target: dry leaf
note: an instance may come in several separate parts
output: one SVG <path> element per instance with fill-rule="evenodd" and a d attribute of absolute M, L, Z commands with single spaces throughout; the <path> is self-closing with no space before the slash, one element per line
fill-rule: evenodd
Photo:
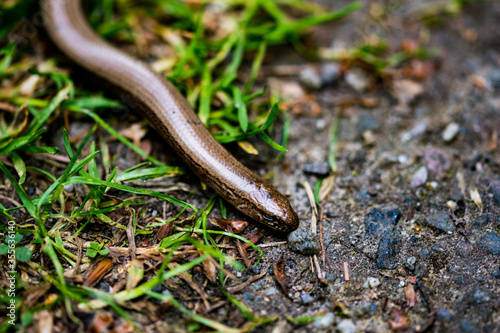
<path fill-rule="evenodd" d="M 85 286 L 89 286 L 89 287 L 93 286 L 99 282 L 104 275 L 113 267 L 112 259 L 108 258 L 105 258 L 98 263 L 94 269 L 89 275 L 83 284 Z"/>
<path fill-rule="evenodd" d="M 140 123 L 135 123 L 137 124 L 133 124 L 129 127 L 120 131 L 119 133 L 132 141 L 135 146 L 140 146 L 140 142 L 143 137 L 144 137 L 146 133 L 146 129 L 144 129 Z"/>
<path fill-rule="evenodd" d="M 214 217 L 210 217 L 209 219 L 211 223 L 224 230 L 228 232 L 237 234 L 242 232 L 247 226 L 249 222 L 237 220 L 227 220 L 219 218 Z"/>
<path fill-rule="evenodd" d="M 408 328 L 409 328 L 409 323 L 407 314 L 403 312 L 399 309 L 395 307 L 394 306 L 391 310 L 390 316 L 389 323 L 390 328 L 394 330 L 404 330 Z"/>
<path fill-rule="evenodd" d="M 112 315 L 108 312 L 100 312 L 95 315 L 90 326 L 88 330 L 89 333 L 99 333 L 108 332 L 110 328 L 112 328 L 113 323 L 114 321 Z"/>
<path fill-rule="evenodd" d="M 244 262 L 246 267 L 249 268 L 250 268 L 252 263 L 251 262 L 249 258 L 248 252 L 244 246 L 241 241 L 237 240 L 236 239 L 236 243 L 238 251 Z"/>
<path fill-rule="evenodd" d="M 471 198 L 479 209 L 482 210 L 483 208 L 483 203 L 480 195 L 477 189 L 478 188 L 473 188 L 475 189 L 470 190 L 470 194 Z"/>
<path fill-rule="evenodd" d="M 162 225 L 159 229 L 157 235 L 156 233 L 156 238 L 159 242 L 160 241 L 166 237 L 170 236 L 171 232 L 172 232 L 173 222 L 170 222 L 170 223 Z"/>
<path fill-rule="evenodd" d="M 238 141 L 237 143 L 246 153 L 254 155 L 258 155 L 258 151 L 257 150 L 250 142 L 246 141 Z"/>
<path fill-rule="evenodd" d="M 136 287 L 142 279 L 144 275 L 144 262 L 143 260 L 133 259 L 128 269 L 127 281 L 126 286 L 126 290 L 129 291 Z"/>
<path fill-rule="evenodd" d="M 217 270 L 215 264 L 211 261 L 214 260 L 210 257 L 207 257 L 202 263 L 203 272 L 207 278 L 210 282 L 215 283 L 217 278 Z"/>
<path fill-rule="evenodd" d="M 416 275 L 414 276 L 409 276 L 406 281 L 408 282 L 406 283 L 416 284 L 417 277 Z"/>
<path fill-rule="evenodd" d="M 410 80 L 404 79 L 399 80 L 395 80 L 393 83 L 393 92 L 398 101 L 400 105 L 407 105 L 413 101 L 416 97 L 423 93 L 424 90 L 422 85 L 416 82 Z"/>
<path fill-rule="evenodd" d="M 333 189 L 335 185 L 335 179 L 336 179 L 335 175 L 331 175 L 327 177 L 326 177 L 321 184 L 319 191 L 318 198 L 319 196 L 319 201 L 322 202 L 329 194 Z"/>
<path fill-rule="evenodd" d="M 275 277 L 277 281 L 283 290 L 286 296 L 287 295 L 288 295 L 289 290 L 289 286 L 288 282 L 286 278 L 285 269 L 286 262 L 283 255 L 282 255 L 278 261 L 274 263 L 273 264 L 273 269 Z"/>
<path fill-rule="evenodd" d="M 256 231 L 243 235 L 243 237 L 251 242 L 251 243 L 256 244 L 263 236 L 261 230 L 256 230 Z M 246 248 L 250 247 L 250 245 L 246 243 L 244 245 L 245 249 Z"/>
<path fill-rule="evenodd" d="M 53 313 L 47 310 L 43 310 L 38 313 L 38 332 L 41 333 L 50 333 L 54 332 L 54 326 Z"/>
<path fill-rule="evenodd" d="M 408 283 L 405 288 L 405 294 L 406 300 L 408 307 L 414 307 L 416 303 L 416 294 L 414 290 L 413 285 L 410 283 Z"/>

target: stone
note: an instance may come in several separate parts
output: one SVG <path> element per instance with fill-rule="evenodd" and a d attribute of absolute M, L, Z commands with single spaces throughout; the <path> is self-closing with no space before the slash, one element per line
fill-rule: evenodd
<path fill-rule="evenodd" d="M 427 224 L 432 227 L 440 231 L 442 231 L 451 234 L 454 232 L 455 228 L 455 224 L 453 220 L 449 214 L 444 212 L 438 212 L 431 214 L 426 220 Z"/>
<path fill-rule="evenodd" d="M 316 90 L 320 88 L 321 88 L 322 84 L 321 78 L 317 72 L 313 67 L 307 67 L 301 71 L 299 75 L 299 80 L 304 87 L 311 90 Z"/>
<path fill-rule="evenodd" d="M 295 252 L 299 253 L 303 255 L 313 255 L 318 253 L 320 249 L 320 245 L 317 236 L 313 234 L 310 230 L 304 227 L 302 227 L 292 232 L 288 236 L 288 245 L 291 250 Z"/>
<path fill-rule="evenodd" d="M 405 264 L 405 266 L 409 271 L 413 271 L 415 268 L 416 261 L 417 261 L 416 257 L 412 256 L 412 257 L 407 258 L 407 260 Z"/>
<path fill-rule="evenodd" d="M 414 188 L 424 185 L 427 182 L 428 174 L 427 168 L 425 166 L 421 166 L 413 175 L 411 181 L 410 186 Z"/>
<path fill-rule="evenodd" d="M 302 293 L 300 297 L 303 304 L 309 304 L 313 302 L 314 302 L 315 298 L 313 297 L 308 293 Z"/>
<path fill-rule="evenodd" d="M 343 320 L 341 320 L 337 326 L 337 331 L 341 333 L 355 333 L 356 331 L 356 327 L 352 321 L 353 320 L 345 319 Z"/>
<path fill-rule="evenodd" d="M 452 315 L 444 309 L 441 308 L 437 310 L 436 316 L 436 320 L 440 321 L 441 322 L 447 322 L 451 320 L 452 319 Z"/>
<path fill-rule="evenodd" d="M 319 176 L 323 176 L 323 177 L 328 175 L 330 171 L 330 167 L 328 163 L 326 162 L 310 162 L 312 163 L 307 163 L 304 168 L 304 172 L 306 173 L 313 174 Z"/>
<path fill-rule="evenodd" d="M 442 137 L 445 142 L 449 142 L 453 140 L 459 132 L 460 128 L 459 124 L 453 122 L 448 124 L 442 134 Z"/>
<path fill-rule="evenodd" d="M 366 289 L 372 289 L 376 288 L 381 285 L 381 283 L 379 279 L 372 277 L 368 277 L 367 281 L 363 284 L 363 287 Z"/>
<path fill-rule="evenodd" d="M 500 254 L 500 235 L 497 234 L 493 232 L 487 232 L 481 239 L 479 243 L 479 245 L 483 247 L 488 251 L 493 254 Z"/>
<path fill-rule="evenodd" d="M 384 235 L 387 236 L 387 232 L 392 233 L 394 230 L 394 228 L 401 219 L 402 215 L 398 208 L 390 207 L 381 207 L 379 208 L 374 208 L 366 215 L 365 222 L 365 228 L 366 234 L 377 237 Z"/>
<path fill-rule="evenodd" d="M 341 73 L 341 67 L 339 64 L 333 63 L 325 63 L 321 65 L 320 72 L 320 76 L 322 85 L 327 85 L 332 84 L 338 81 L 340 77 Z"/>
<path fill-rule="evenodd" d="M 334 323 L 335 319 L 335 317 L 334 313 L 330 312 L 321 317 L 316 319 L 314 322 L 314 326 L 318 328 L 327 329 L 332 327 Z"/>
<path fill-rule="evenodd" d="M 397 254 L 396 250 L 395 245 L 398 241 L 393 237 L 383 237 L 380 241 L 378 248 L 377 255 L 376 264 L 379 269 L 394 269 L 398 266 L 395 258 Z"/>

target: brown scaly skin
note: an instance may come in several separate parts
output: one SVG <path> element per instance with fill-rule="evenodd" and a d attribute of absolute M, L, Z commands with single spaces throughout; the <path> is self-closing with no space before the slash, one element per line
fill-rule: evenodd
<path fill-rule="evenodd" d="M 202 124 L 185 99 L 174 86 L 143 63 L 125 54 L 102 40 L 89 26 L 82 12 L 80 0 L 40 0 L 47 32 L 55 44 L 74 62 L 88 71 L 110 83 L 130 95 L 139 102 L 140 108 L 155 128 L 197 175 L 203 181 L 239 210 L 248 216 L 271 228 L 281 232 L 291 232 L 299 226 L 299 219 L 286 197 L 265 181 L 246 168 L 222 147 Z"/>

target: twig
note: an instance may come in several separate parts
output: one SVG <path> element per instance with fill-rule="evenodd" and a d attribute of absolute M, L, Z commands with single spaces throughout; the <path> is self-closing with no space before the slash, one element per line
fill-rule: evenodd
<path fill-rule="evenodd" d="M 242 283 L 238 285 L 230 287 L 227 288 L 227 291 L 232 294 L 238 292 L 242 290 L 248 286 L 255 281 L 261 278 L 265 275 L 266 275 L 271 265 L 268 265 L 264 270 L 263 272 L 257 275 L 251 277 Z"/>
<path fill-rule="evenodd" d="M 348 263 L 346 262 L 343 263 L 344 269 L 344 278 L 346 282 L 350 280 L 349 271 Z"/>
<path fill-rule="evenodd" d="M 278 242 L 273 242 L 259 245 L 260 248 L 271 247 L 273 247 L 287 244 L 289 242 L 285 241 L 280 241 Z"/>

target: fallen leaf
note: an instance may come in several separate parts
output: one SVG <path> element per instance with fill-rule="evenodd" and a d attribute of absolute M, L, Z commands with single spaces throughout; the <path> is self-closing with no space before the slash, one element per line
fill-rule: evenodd
<path fill-rule="evenodd" d="M 235 233 L 236 234 L 240 233 L 248 226 L 248 222 L 244 221 L 236 220 L 227 220 L 219 218 L 214 217 L 210 217 L 209 219 L 211 223 L 215 225 L 221 229 L 231 233 Z"/>
<path fill-rule="evenodd" d="M 257 150 L 250 142 L 246 141 L 238 141 L 237 144 L 247 153 L 253 155 L 258 155 L 258 151 Z"/>
<path fill-rule="evenodd" d="M 413 285 L 410 283 L 408 283 L 405 288 L 405 296 L 408 307 L 414 307 L 416 303 L 416 294 L 414 290 Z"/>
<path fill-rule="evenodd" d="M 207 257 L 202 263 L 203 272 L 207 278 L 210 282 L 215 283 L 217 278 L 217 272 L 216 267 L 212 260 L 214 260 L 210 257 Z"/>
<path fill-rule="evenodd" d="M 139 147 L 141 139 L 145 136 L 146 132 L 146 129 L 139 123 L 135 123 L 137 124 L 133 124 L 129 127 L 120 131 L 119 133 L 127 138 L 132 141 L 134 145 Z"/>
<path fill-rule="evenodd" d="M 89 275 L 83 284 L 85 286 L 89 286 L 89 287 L 93 286 L 99 282 L 102 278 L 113 266 L 112 259 L 108 258 L 105 258 L 98 263 L 94 269 Z"/>
<path fill-rule="evenodd" d="M 399 102 L 400 105 L 407 105 L 413 101 L 417 97 L 422 94 L 424 90 L 422 85 L 416 82 L 410 80 L 404 79 L 399 80 L 395 80 L 393 83 L 393 93 Z"/>
<path fill-rule="evenodd" d="M 108 312 L 100 312 L 96 314 L 95 315 L 89 327 L 88 332 L 91 333 L 100 333 L 109 332 L 109 329 L 113 327 L 112 326 L 114 321 L 112 315 Z"/>
<path fill-rule="evenodd" d="M 285 272 L 285 268 L 286 262 L 283 255 L 282 255 L 278 261 L 274 263 L 273 264 L 273 269 L 275 277 L 277 281 L 281 287 L 286 296 L 289 292 L 289 285 L 286 276 Z"/>
<path fill-rule="evenodd" d="M 408 328 L 409 328 L 409 323 L 407 314 L 395 307 L 394 306 L 391 310 L 390 317 L 388 322 L 391 329 L 396 330 L 404 330 Z"/>
<path fill-rule="evenodd" d="M 157 235 L 156 233 L 156 238 L 159 242 L 160 241 L 166 237 L 170 236 L 171 232 L 172 232 L 173 222 L 170 222 L 170 223 L 162 225 L 159 229 Z"/>
<path fill-rule="evenodd" d="M 127 281 L 126 286 L 126 290 L 129 291 L 136 287 L 142 279 L 144 275 L 144 264 L 143 260 L 133 259 L 128 269 Z"/>
<path fill-rule="evenodd" d="M 483 209 L 483 203 L 480 195 L 477 189 L 478 188 L 473 188 L 475 189 L 470 190 L 470 194 L 471 198 L 478 208 L 481 210 Z"/>

